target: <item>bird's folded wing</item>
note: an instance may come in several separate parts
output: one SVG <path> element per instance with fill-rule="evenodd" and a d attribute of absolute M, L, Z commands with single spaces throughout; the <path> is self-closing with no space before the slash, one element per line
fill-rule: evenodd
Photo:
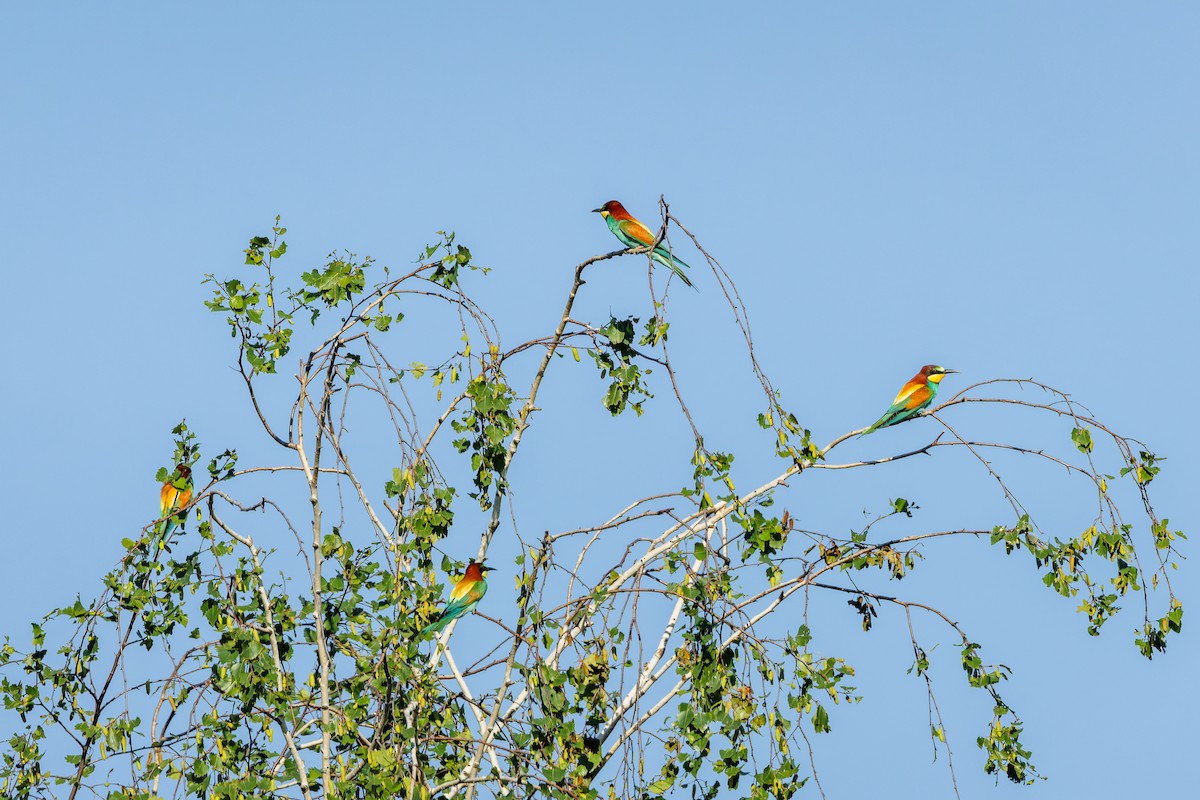
<path fill-rule="evenodd" d="M 897 395 L 893 403 L 893 408 L 903 407 L 904 408 L 912 408 L 924 401 L 928 396 L 928 392 L 924 382 L 910 382 L 905 384 Z"/>
<path fill-rule="evenodd" d="M 437 620 L 439 621 L 444 620 L 451 621 L 461 615 L 465 606 L 468 605 L 466 601 L 460 598 L 456 600 L 452 600 L 446 604 Z"/>
<path fill-rule="evenodd" d="M 169 482 L 163 485 L 160 495 L 160 517 L 166 517 L 174 508 L 174 502 L 178 495 L 178 490 Z"/>
<path fill-rule="evenodd" d="M 649 246 L 654 243 L 655 236 L 640 222 L 633 219 L 619 221 L 618 224 L 622 232 L 639 243 L 644 246 Z"/>
<path fill-rule="evenodd" d="M 913 392 L 909 394 L 905 403 L 905 408 L 909 410 L 914 410 L 922 407 L 928 404 L 932 398 L 932 393 L 928 387 L 924 385 L 918 385 Z"/>
<path fill-rule="evenodd" d="M 453 589 L 450 595 L 451 602 L 460 600 L 466 596 L 468 592 L 474 585 L 476 581 L 464 580 L 458 582 Z"/>

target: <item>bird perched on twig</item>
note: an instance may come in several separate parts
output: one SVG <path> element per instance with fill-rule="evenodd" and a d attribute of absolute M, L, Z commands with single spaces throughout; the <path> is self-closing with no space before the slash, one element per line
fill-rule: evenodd
<path fill-rule="evenodd" d="M 177 464 L 175 473 L 163 483 L 160 494 L 160 517 L 164 518 L 163 527 L 163 536 L 168 536 L 177 523 L 177 514 L 189 504 L 192 498 L 193 490 L 190 467 L 186 464 Z"/>
<path fill-rule="evenodd" d="M 421 631 L 421 636 L 431 633 L 439 633 L 453 621 L 473 611 L 488 590 L 485 574 L 490 568 L 483 564 L 472 559 L 469 563 L 462 579 L 457 582 L 450 594 L 449 600 L 439 617 Z"/>
<path fill-rule="evenodd" d="M 651 253 L 653 260 L 669 268 L 689 287 L 694 287 L 682 268 L 690 268 L 686 263 L 671 254 L 669 250 L 661 243 L 655 244 L 655 235 L 641 222 L 632 216 L 619 201 L 611 200 L 599 208 L 593 209 L 593 213 L 600 213 L 612 233 L 627 247 L 632 248 L 653 246 Z"/>
<path fill-rule="evenodd" d="M 958 371 L 935 365 L 926 365 L 912 378 L 906 382 L 887 411 L 872 425 L 859 436 L 863 436 L 880 428 L 891 426 L 915 417 L 932 404 L 941 381 L 946 374 L 954 373 Z"/>

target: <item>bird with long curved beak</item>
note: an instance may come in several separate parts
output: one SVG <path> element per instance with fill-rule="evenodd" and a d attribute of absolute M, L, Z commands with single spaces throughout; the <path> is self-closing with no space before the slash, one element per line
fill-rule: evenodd
<path fill-rule="evenodd" d="M 924 365 L 919 372 L 904 385 L 889 408 L 880 419 L 863 432 L 860 436 L 866 435 L 878 429 L 898 424 L 917 416 L 932 404 L 941 381 L 946 374 L 956 373 L 959 371 L 935 365 Z"/>
<path fill-rule="evenodd" d="M 682 268 L 690 268 L 686 263 L 676 257 L 661 243 L 655 244 L 655 235 L 641 222 L 632 216 L 619 201 L 610 200 L 599 208 L 593 209 L 593 213 L 600 213 L 612 233 L 628 248 L 652 247 L 651 256 L 656 262 L 671 269 L 685 285 L 695 288 Z"/>
<path fill-rule="evenodd" d="M 168 536 L 176 524 L 178 513 L 191 502 L 193 491 L 190 467 L 186 464 L 178 464 L 175 473 L 163 483 L 160 493 L 160 516 L 163 520 L 163 536 Z"/>
<path fill-rule="evenodd" d="M 485 574 L 490 568 L 484 564 L 471 559 L 463 577 L 456 584 L 452 590 L 447 604 L 438 618 L 421 631 L 421 636 L 431 633 L 439 633 L 453 621 L 473 611 L 488 590 Z"/>

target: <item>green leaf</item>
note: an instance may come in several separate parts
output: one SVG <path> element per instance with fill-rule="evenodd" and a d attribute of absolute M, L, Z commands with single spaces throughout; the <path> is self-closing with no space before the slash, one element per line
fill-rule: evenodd
<path fill-rule="evenodd" d="M 831 731 L 828 714 L 824 707 L 820 704 L 816 704 L 816 709 L 813 715 L 812 722 L 814 731 L 818 733 L 825 733 Z"/>

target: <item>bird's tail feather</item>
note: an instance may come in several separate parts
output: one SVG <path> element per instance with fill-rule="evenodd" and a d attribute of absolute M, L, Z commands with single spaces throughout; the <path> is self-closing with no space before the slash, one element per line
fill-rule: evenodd
<path fill-rule="evenodd" d="M 896 422 L 895 416 L 889 413 L 883 416 L 855 438 L 860 438 L 881 428 L 886 427 Z"/>
<path fill-rule="evenodd" d="M 690 269 L 689 265 L 671 254 L 660 246 L 654 253 L 658 261 L 672 270 L 686 286 L 695 289 L 695 286 L 684 271 L 685 268 Z"/>
<path fill-rule="evenodd" d="M 672 264 L 672 270 L 686 286 L 695 289 L 694 285 L 683 270 L 679 266 Z"/>
<path fill-rule="evenodd" d="M 424 628 L 421 632 L 420 636 L 423 637 L 431 633 L 436 634 L 442 632 L 452 619 L 445 615 Z"/>

